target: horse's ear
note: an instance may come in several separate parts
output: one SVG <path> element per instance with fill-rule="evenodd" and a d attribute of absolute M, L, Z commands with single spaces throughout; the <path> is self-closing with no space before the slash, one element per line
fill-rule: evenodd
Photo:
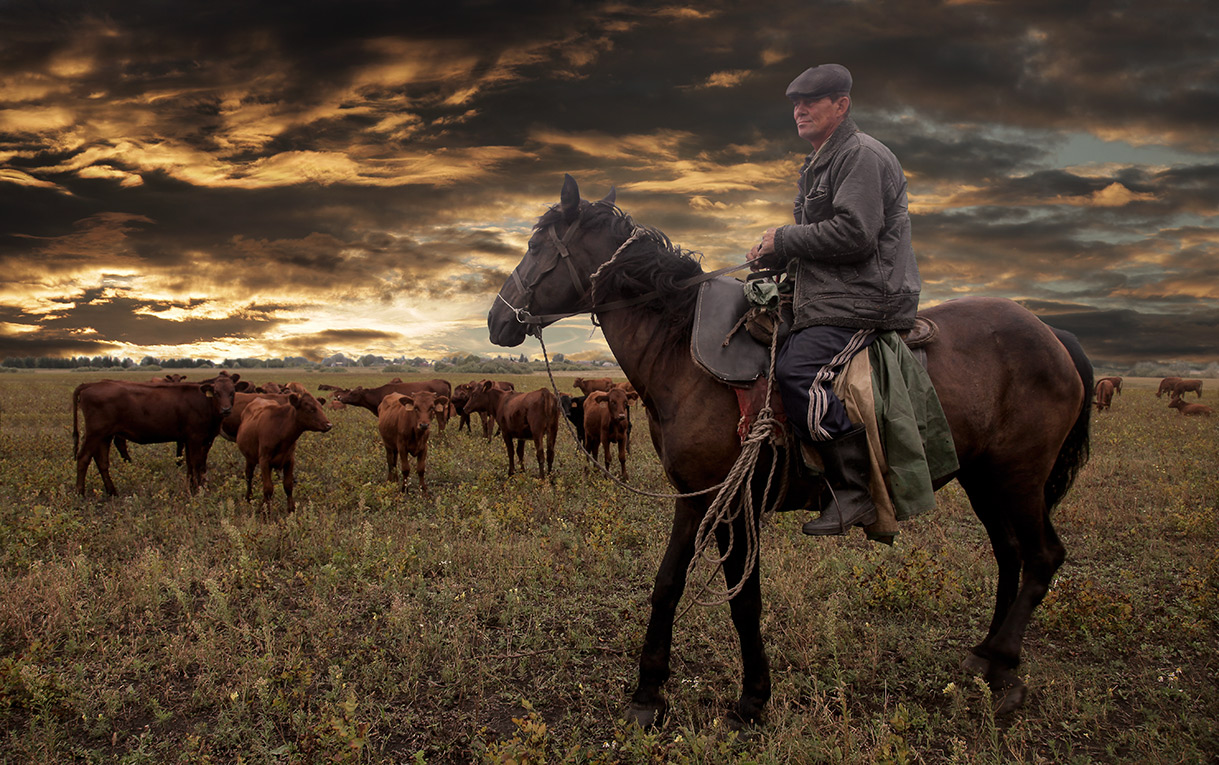
<path fill-rule="evenodd" d="M 565 222 L 569 224 L 576 219 L 579 209 L 580 198 L 578 186 L 574 178 L 569 174 L 565 174 L 564 184 L 561 191 L 560 204 Z"/>
<path fill-rule="evenodd" d="M 615 187 L 611 186 L 611 188 L 607 195 L 600 202 L 611 205 L 615 205 L 616 195 L 616 191 Z"/>

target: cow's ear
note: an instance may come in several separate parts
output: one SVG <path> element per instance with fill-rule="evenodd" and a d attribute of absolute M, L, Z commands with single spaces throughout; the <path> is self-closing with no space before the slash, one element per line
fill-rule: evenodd
<path fill-rule="evenodd" d="M 638 400 L 638 395 L 636 391 L 631 391 L 627 393 L 627 397 L 629 401 L 634 401 Z"/>
<path fill-rule="evenodd" d="M 290 393 L 288 401 L 294 408 L 299 408 L 301 401 L 301 397 L 296 393 Z"/>
<path fill-rule="evenodd" d="M 213 393 L 214 389 L 212 383 L 201 383 L 200 386 L 200 390 L 209 398 L 213 397 Z"/>
<path fill-rule="evenodd" d="M 240 374 L 233 374 L 231 376 L 230 375 L 231 379 L 235 384 L 240 378 Z"/>
<path fill-rule="evenodd" d="M 493 382 L 489 380 L 485 380 L 480 384 L 479 389 L 482 391 L 489 391 L 493 386 Z"/>
<path fill-rule="evenodd" d="M 560 205 L 565 223 L 570 224 L 576 219 L 579 211 L 580 198 L 578 186 L 574 178 L 569 174 L 565 174 L 563 186 L 561 192 Z"/>
<path fill-rule="evenodd" d="M 447 407 L 450 402 L 449 398 L 445 396 L 438 396 L 436 399 L 436 403 L 442 407 Z"/>
<path fill-rule="evenodd" d="M 612 185 L 608 193 L 600 202 L 614 206 L 616 197 L 616 189 Z"/>

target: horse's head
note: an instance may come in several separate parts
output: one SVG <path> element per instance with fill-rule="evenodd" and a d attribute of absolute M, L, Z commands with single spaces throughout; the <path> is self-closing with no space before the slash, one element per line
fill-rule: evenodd
<path fill-rule="evenodd" d="M 614 193 L 612 189 L 606 198 L 595 204 L 581 200 L 577 182 L 566 174 L 559 203 L 539 219 L 525 255 L 499 292 L 489 312 L 488 325 L 491 341 L 506 348 L 520 345 L 525 336 L 566 316 L 589 310 L 590 275 L 613 253 L 612 226 L 602 225 L 603 218 L 587 215 L 593 205 L 602 205 L 609 210 L 614 210 Z"/>

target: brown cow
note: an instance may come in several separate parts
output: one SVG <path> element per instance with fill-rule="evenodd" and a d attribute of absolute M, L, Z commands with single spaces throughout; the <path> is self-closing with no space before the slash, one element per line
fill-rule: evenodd
<path fill-rule="evenodd" d="M 1211 416 L 1214 410 L 1208 406 L 1195 403 L 1193 404 L 1187 404 L 1183 398 L 1178 397 L 1174 397 L 1168 406 L 1179 410 L 1182 415 L 1189 416 Z"/>
<path fill-rule="evenodd" d="M 109 447 L 118 438 L 142 444 L 172 442 L 181 442 L 184 446 L 189 488 L 193 494 L 205 483 L 208 453 L 224 418 L 232 409 L 238 377 L 222 371 L 216 378 L 194 383 L 149 383 L 106 380 L 79 385 L 73 393 L 73 453 L 77 463 L 76 489 L 83 496 L 89 463 L 94 461 L 108 495 L 118 493 L 109 473 Z M 80 439 L 78 412 L 83 413 L 85 428 L 83 444 Z"/>
<path fill-rule="evenodd" d="M 451 397 L 452 389 L 450 382 L 440 379 L 427 380 L 429 381 L 388 383 L 368 390 L 360 386 L 344 392 L 339 392 L 338 397 L 341 402 L 347 405 L 361 406 L 378 416 L 378 407 L 385 396 L 391 393 L 412 394 L 417 392 L 428 391 L 432 392 L 439 396 Z"/>
<path fill-rule="evenodd" d="M 236 438 L 237 444 L 246 461 L 245 474 L 247 484 L 246 501 L 252 499 L 252 478 L 256 467 L 260 470 L 263 493 L 260 508 L 265 510 L 270 508 L 273 492 L 272 469 L 281 469 L 288 513 L 295 510 L 293 492 L 295 481 L 295 450 L 298 439 L 305 431 L 328 432 L 332 426 L 316 399 L 310 395 L 302 396 L 293 393 L 285 395 L 286 401 L 280 402 L 264 395 L 249 401 L 243 412 Z"/>
<path fill-rule="evenodd" d="M 586 395 L 590 394 L 596 391 L 609 391 L 614 385 L 613 381 L 609 378 L 585 379 L 577 376 L 574 381 L 574 387 L 580 390 Z"/>
<path fill-rule="evenodd" d="M 1098 412 L 1106 410 L 1110 408 L 1115 386 L 1110 380 L 1106 378 L 1098 382 L 1095 388 L 1095 399 L 1094 403 Z"/>
<path fill-rule="evenodd" d="M 1115 394 L 1116 393 L 1121 395 L 1123 378 L 1119 376 L 1113 376 L 1109 377 L 1104 377 L 1097 380 L 1098 385 L 1100 381 L 1109 381 L 1113 386 Z"/>
<path fill-rule="evenodd" d="M 1175 384 L 1183 379 L 1179 377 L 1165 377 L 1160 381 L 1158 389 L 1155 397 L 1160 398 L 1163 393 L 1167 392 L 1171 393 Z"/>
<path fill-rule="evenodd" d="M 185 375 L 174 373 L 162 376 L 155 376 L 150 379 L 150 382 L 159 383 L 175 383 L 185 381 Z"/>
<path fill-rule="evenodd" d="M 618 447 L 618 455 L 623 481 L 627 480 L 626 460 L 630 402 L 637 399 L 637 395 L 628 394 L 624 389 L 614 386 L 608 392 L 600 391 L 587 395 L 584 406 L 584 447 L 596 459 L 598 447 L 603 448 L 605 469 L 610 469 L 610 445 L 615 442 Z"/>
<path fill-rule="evenodd" d="M 279 384 L 272 381 L 267 381 L 257 386 L 255 390 L 256 393 L 267 394 L 280 394 L 285 392 Z"/>
<path fill-rule="evenodd" d="M 516 459 L 523 465 L 524 439 L 530 439 L 534 442 L 540 477 L 553 471 L 554 445 L 558 426 L 559 404 L 552 392 L 544 388 L 526 393 L 498 389 L 489 379 L 480 383 L 472 392 L 466 407 L 468 412 L 486 411 L 493 415 L 503 438 L 508 456 L 509 466 L 508 475 L 512 476 L 516 470 L 513 455 L 513 439 L 517 440 Z M 546 442 L 546 462 L 543 468 L 543 438 Z"/>
<path fill-rule="evenodd" d="M 249 393 L 239 392 L 235 394 L 233 407 L 229 415 L 223 420 L 219 435 L 227 440 L 235 442 L 242 420 L 244 412 L 248 405 L 257 400 L 264 399 L 273 401 L 277 403 L 288 403 L 290 394 L 287 390 L 281 393 Z M 309 392 L 296 395 L 317 401 Z M 319 400 L 317 405 L 322 406 Z"/>
<path fill-rule="evenodd" d="M 437 395 L 429 391 L 422 391 L 412 394 L 391 393 L 382 400 L 378 412 L 378 429 L 385 447 L 387 467 L 387 480 L 391 482 L 398 480 L 397 468 L 400 460 L 400 490 L 405 492 L 409 477 L 411 456 L 416 458 L 416 469 L 422 493 L 425 497 L 430 497 L 425 476 L 430 426 L 435 417 L 450 406 L 447 397 Z"/>
<path fill-rule="evenodd" d="M 1202 380 L 1198 379 L 1180 379 L 1172 385 L 1172 398 L 1183 398 L 1185 392 L 1194 391 L 1199 399 L 1201 396 Z"/>

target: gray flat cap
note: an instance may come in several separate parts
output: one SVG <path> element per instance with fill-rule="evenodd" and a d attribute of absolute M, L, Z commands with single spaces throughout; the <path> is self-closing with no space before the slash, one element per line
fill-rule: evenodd
<path fill-rule="evenodd" d="M 836 64 L 823 64 L 806 70 L 791 82 L 786 91 L 786 95 L 790 98 L 798 96 L 813 98 L 820 98 L 842 92 L 849 93 L 852 85 L 852 78 L 850 72 L 843 66 Z"/>

